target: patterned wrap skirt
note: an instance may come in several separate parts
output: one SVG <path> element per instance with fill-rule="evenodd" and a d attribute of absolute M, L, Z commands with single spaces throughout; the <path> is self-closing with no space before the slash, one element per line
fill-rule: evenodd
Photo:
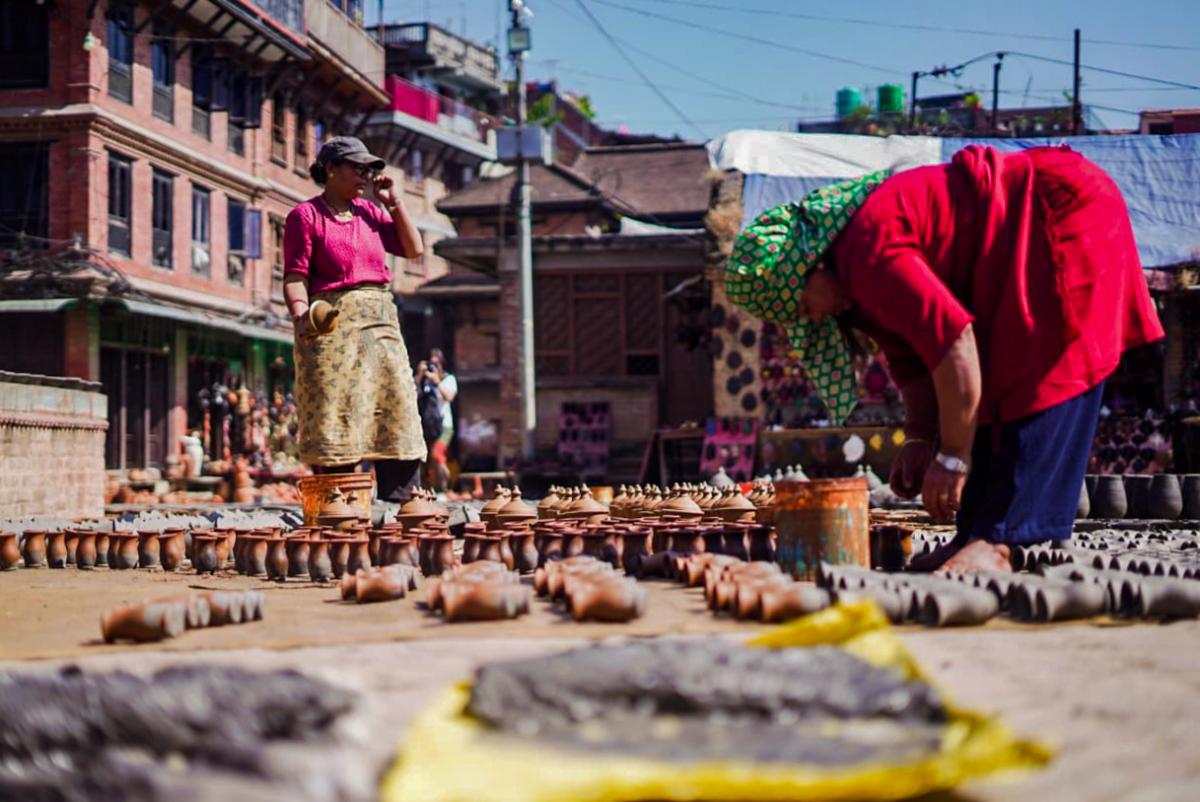
<path fill-rule="evenodd" d="M 308 465 L 345 465 L 367 459 L 423 460 L 427 455 L 418 413 L 415 383 L 406 347 L 401 335 L 396 306 L 390 289 L 382 285 L 361 285 L 342 290 L 314 293 L 311 300 L 324 300 L 340 310 L 335 331 L 318 335 L 302 325 L 293 340 L 296 374 L 295 391 L 299 417 L 299 447 L 301 460 Z"/>

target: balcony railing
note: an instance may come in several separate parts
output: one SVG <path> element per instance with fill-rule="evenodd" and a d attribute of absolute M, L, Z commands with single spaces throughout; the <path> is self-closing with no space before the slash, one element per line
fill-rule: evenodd
<path fill-rule="evenodd" d="M 299 35 L 304 35 L 304 0 L 252 0 L 253 4 L 267 13 L 279 23 L 292 32 Z"/>
<path fill-rule="evenodd" d="M 486 142 L 488 130 L 495 126 L 497 122 L 492 116 L 478 111 L 456 100 L 431 91 L 397 76 L 388 75 L 384 86 L 391 97 L 391 108 L 438 126 L 450 132 L 477 142 Z"/>
<path fill-rule="evenodd" d="M 317 40 L 374 84 L 384 72 L 384 50 L 363 28 L 327 0 L 308 0 L 306 8 L 307 34 Z"/>
<path fill-rule="evenodd" d="M 372 29 L 372 33 L 387 47 L 423 58 L 431 59 L 438 67 L 452 67 L 488 84 L 498 84 L 499 63 L 496 52 L 479 46 L 438 26 L 427 23 L 409 23 L 385 26 L 381 38 L 377 30 Z"/>

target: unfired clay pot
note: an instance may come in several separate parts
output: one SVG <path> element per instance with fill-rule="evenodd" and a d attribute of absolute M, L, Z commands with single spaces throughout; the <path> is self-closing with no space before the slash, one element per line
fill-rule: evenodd
<path fill-rule="evenodd" d="M 144 568 L 161 566 L 160 554 L 160 541 L 157 532 L 144 531 L 138 533 L 138 552 L 139 566 Z"/>
<path fill-rule="evenodd" d="M 75 563 L 76 567 L 81 570 L 90 570 L 95 567 L 97 554 L 96 549 L 96 536 L 94 532 L 88 531 L 79 531 L 76 536 Z"/>
<path fill-rule="evenodd" d="M 266 560 L 267 578 L 276 582 L 282 582 L 287 579 L 289 564 L 287 550 L 288 541 L 282 538 L 275 538 L 268 541 L 268 550 Z"/>
<path fill-rule="evenodd" d="M 46 547 L 45 532 L 26 530 L 23 534 L 21 545 L 21 554 L 26 568 L 33 568 L 44 567 L 46 563 Z"/>
<path fill-rule="evenodd" d="M 172 572 L 178 569 L 184 558 L 184 548 L 185 536 L 183 530 L 168 530 L 158 535 L 159 545 L 159 554 L 160 564 L 164 571 Z"/>

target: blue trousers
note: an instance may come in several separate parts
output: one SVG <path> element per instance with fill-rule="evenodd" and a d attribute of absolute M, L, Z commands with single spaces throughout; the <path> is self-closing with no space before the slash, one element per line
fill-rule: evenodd
<path fill-rule="evenodd" d="M 957 521 L 958 541 L 979 538 L 995 543 L 1022 544 L 1069 539 L 1091 450 L 1103 392 L 1103 383 L 1080 395 L 1022 419 L 978 428 L 972 451 L 972 471 L 965 486 Z"/>

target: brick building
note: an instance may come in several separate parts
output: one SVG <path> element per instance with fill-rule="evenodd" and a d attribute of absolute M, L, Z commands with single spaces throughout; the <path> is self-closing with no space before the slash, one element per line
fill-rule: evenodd
<path fill-rule="evenodd" d="M 646 440 L 657 427 L 705 420 L 713 408 L 712 359 L 699 334 L 707 330 L 709 295 L 704 279 L 711 240 L 703 225 L 713 191 L 704 146 L 680 143 L 588 148 L 571 164 L 532 167 L 535 317 L 538 402 L 537 446 L 551 451 L 559 437 L 559 411 L 564 402 L 608 401 L 612 410 L 613 478 L 633 478 Z M 459 378 L 460 457 L 466 467 L 484 468 L 489 459 L 504 462 L 520 454 L 519 388 L 520 354 L 515 208 L 512 202 L 515 176 L 511 173 L 452 194 L 438 206 L 454 221 L 459 236 L 439 242 L 437 252 L 452 263 L 451 273 L 419 290 L 455 334 L 447 350 Z"/>
<path fill-rule="evenodd" d="M 198 424 L 197 390 L 218 381 L 266 388 L 290 382 L 291 336 L 282 302 L 282 226 L 289 208 L 316 193 L 306 170 L 319 143 L 332 132 L 349 133 L 373 109 L 386 107 L 383 49 L 358 25 L 354 0 L 344 7 L 327 0 L 66 0 L 57 3 L 0 0 L 0 24 L 11 47 L 0 55 L 0 362 L 0 369 L 66 376 L 102 383 L 110 407 L 105 461 L 109 469 L 160 464 L 188 429 Z"/>
<path fill-rule="evenodd" d="M 1139 133 L 1153 135 L 1166 135 L 1200 133 L 1200 109 L 1160 109 L 1156 110 L 1147 110 L 1140 112 Z"/>

